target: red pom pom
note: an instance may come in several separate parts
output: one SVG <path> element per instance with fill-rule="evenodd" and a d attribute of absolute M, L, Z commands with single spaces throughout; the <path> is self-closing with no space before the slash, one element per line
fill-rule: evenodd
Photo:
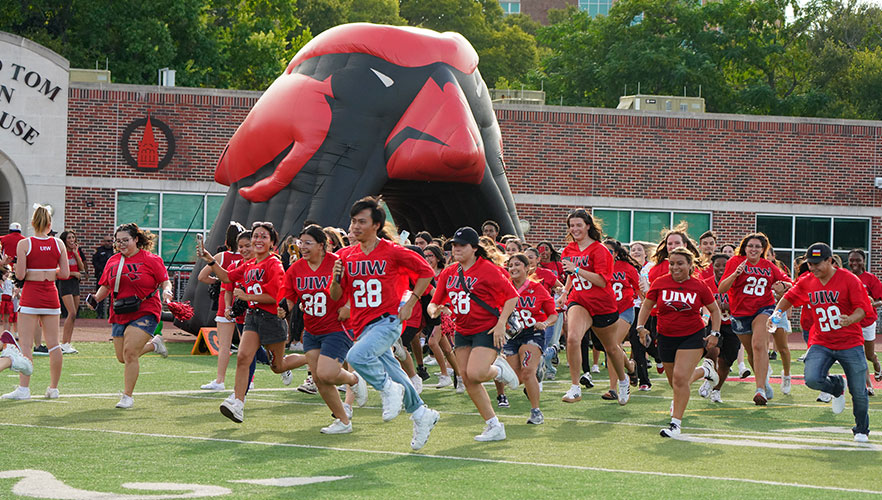
<path fill-rule="evenodd" d="M 184 302 L 168 302 L 167 305 L 169 310 L 173 315 L 177 319 L 183 321 L 189 320 L 193 317 L 194 313 L 193 309 L 189 301 Z"/>

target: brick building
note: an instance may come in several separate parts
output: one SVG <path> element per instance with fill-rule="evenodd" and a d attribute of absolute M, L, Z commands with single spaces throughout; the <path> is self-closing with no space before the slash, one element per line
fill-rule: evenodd
<path fill-rule="evenodd" d="M 840 251 L 859 246 L 870 250 L 871 271 L 882 272 L 882 259 L 876 249 L 882 248 L 882 191 L 873 184 L 882 174 L 882 122 L 710 114 L 656 113 L 606 109 L 497 105 L 496 112 L 502 132 L 508 177 L 528 241 L 563 242 L 565 214 L 573 207 L 587 207 L 603 220 L 605 232 L 623 241 L 657 240 L 660 229 L 686 220 L 694 237 L 712 227 L 724 242 L 736 243 L 743 234 L 759 229 L 769 233 L 781 259 L 787 261 L 815 241 L 827 241 Z M 43 165 L 33 164 L 21 137 L 0 129 L 0 207 L 18 207 L 8 215 L 25 226 L 32 202 L 51 203 L 56 210 L 55 230 L 74 229 L 89 256 L 102 237 L 120 223 L 133 221 L 159 235 L 158 253 L 168 262 L 184 265 L 190 262 L 196 233 L 209 231 L 227 188 L 213 182 L 214 167 L 228 139 L 259 97 L 260 92 L 63 82 L 66 119 L 62 144 L 41 146 L 55 152 L 62 148 L 61 175 L 47 175 Z M 11 63 L 3 54 L 0 83 L 12 89 Z M 35 102 L 48 101 L 45 91 L 18 85 L 14 97 L 33 91 Z M 0 220 L 0 234 L 5 234 L 9 220 Z M 90 291 L 93 281 L 84 282 L 84 293 Z M 46 188 L 61 184 L 61 192 Z"/>

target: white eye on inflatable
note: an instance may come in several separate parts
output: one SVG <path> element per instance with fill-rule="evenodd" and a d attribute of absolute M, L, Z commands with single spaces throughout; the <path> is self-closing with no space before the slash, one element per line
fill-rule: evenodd
<path fill-rule="evenodd" d="M 371 67 L 371 70 L 387 88 L 393 85 L 394 81 L 390 77 L 375 69 Z"/>

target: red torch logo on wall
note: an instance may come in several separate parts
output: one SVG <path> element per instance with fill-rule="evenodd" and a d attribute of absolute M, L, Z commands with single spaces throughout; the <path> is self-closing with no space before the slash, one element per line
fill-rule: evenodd
<path fill-rule="evenodd" d="M 175 138 L 169 126 L 162 121 L 150 115 L 148 110 L 147 117 L 134 120 L 127 125 L 123 132 L 120 143 L 122 155 L 126 163 L 137 170 L 144 172 L 155 172 L 161 170 L 170 163 L 175 151 Z M 158 142 L 157 138 L 156 129 L 162 133 Z M 137 139 L 137 149 L 133 143 Z M 136 133 L 143 127 L 141 134 Z M 136 138 L 140 135 L 140 139 Z"/>

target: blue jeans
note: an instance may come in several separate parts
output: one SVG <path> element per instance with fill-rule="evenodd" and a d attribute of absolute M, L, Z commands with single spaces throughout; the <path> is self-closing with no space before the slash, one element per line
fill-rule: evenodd
<path fill-rule="evenodd" d="M 852 396 L 853 412 L 855 420 L 854 433 L 869 434 L 868 395 L 866 388 L 866 380 L 867 366 L 863 346 L 857 346 L 853 348 L 841 350 L 833 350 L 816 344 L 811 346 L 806 355 L 804 362 L 805 383 L 810 388 L 828 393 L 835 397 L 844 393 L 845 388 L 841 376 L 833 377 L 829 375 L 829 370 L 833 363 L 838 361 L 843 368 L 847 379 L 848 389 Z"/>
<path fill-rule="evenodd" d="M 393 381 L 403 385 L 405 389 L 404 403 L 407 413 L 412 413 L 424 404 L 406 373 L 402 369 L 399 362 L 392 353 L 391 346 L 401 336 L 402 326 L 397 316 L 388 316 L 379 319 L 366 326 L 347 355 L 347 361 L 365 380 L 369 384 L 381 392 L 389 377 Z"/>

